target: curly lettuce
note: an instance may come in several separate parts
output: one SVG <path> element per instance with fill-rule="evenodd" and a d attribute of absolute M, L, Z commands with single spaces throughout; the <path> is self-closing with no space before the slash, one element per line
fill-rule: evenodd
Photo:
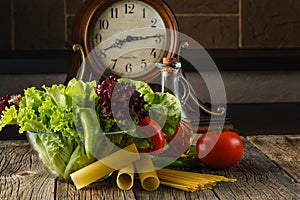
<path fill-rule="evenodd" d="M 169 93 L 166 93 L 156 92 L 153 94 L 153 98 L 152 102 L 147 105 L 146 104 L 146 109 L 150 111 L 149 112 L 150 117 L 159 123 L 165 136 L 170 136 L 174 134 L 175 132 L 176 126 L 181 120 L 181 105 L 179 100 L 173 95 Z"/>
<path fill-rule="evenodd" d="M 19 125 L 19 133 L 27 132 L 28 138 L 34 148 L 38 153 L 40 158 L 49 169 L 54 172 L 60 177 L 64 179 L 68 179 L 71 173 L 87 165 L 95 160 L 91 150 L 97 141 L 94 134 L 99 130 L 89 128 L 93 126 L 99 127 L 99 121 L 95 111 L 95 103 L 97 100 L 97 96 L 94 91 L 96 83 L 92 82 L 85 83 L 76 79 L 72 79 L 67 86 L 61 84 L 59 85 L 54 84 L 50 87 L 43 86 L 43 90 L 39 90 L 33 87 L 24 90 L 24 96 L 21 98 L 18 110 L 13 106 L 6 108 L 0 120 L 0 130 L 7 125 Z M 80 130 L 84 130 L 82 133 Z"/>

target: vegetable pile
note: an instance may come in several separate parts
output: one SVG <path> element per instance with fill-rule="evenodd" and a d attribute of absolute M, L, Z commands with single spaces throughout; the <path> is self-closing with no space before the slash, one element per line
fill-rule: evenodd
<path fill-rule="evenodd" d="M 43 90 L 39 90 L 33 87 L 25 89 L 23 95 L 17 94 L 0 97 L 0 131 L 7 125 L 18 125 L 20 133 L 26 132 L 30 142 L 45 165 L 59 177 L 63 179 L 69 179 L 71 173 L 80 169 L 108 155 L 117 150 L 133 143 L 137 146 L 139 152 L 149 152 L 158 166 L 168 163 L 182 167 L 186 164 L 190 167 L 199 167 L 200 162 L 209 167 L 221 169 L 235 165 L 241 158 L 243 151 L 243 145 L 238 135 L 232 132 L 210 133 L 203 134 L 199 139 L 196 146 L 190 146 L 191 134 L 185 121 L 181 121 L 181 106 L 179 100 L 173 95 L 169 93 L 154 92 L 147 83 L 130 79 L 110 76 L 98 83 L 94 81 L 88 82 L 72 79 L 67 86 L 54 84 L 50 87 L 43 86 Z M 186 157 L 177 159 L 186 149 L 191 149 Z"/>
<path fill-rule="evenodd" d="M 152 155 L 157 155 L 169 147 L 165 138 L 171 138 L 178 130 L 178 126 L 181 120 L 181 105 L 177 98 L 171 94 L 167 93 L 154 92 L 147 83 L 124 78 L 108 77 L 98 85 L 95 81 L 88 82 L 72 79 L 67 86 L 54 84 L 50 87 L 43 86 L 43 90 L 39 90 L 33 87 L 24 90 L 24 95 L 19 95 L 5 96 L 0 98 L 0 131 L 7 125 L 18 125 L 20 133 L 26 132 L 35 150 L 39 151 L 39 157 L 49 169 L 55 172 L 57 176 L 64 179 L 68 179 L 71 173 L 109 154 L 114 150 L 115 146 L 122 147 L 132 143 L 136 144 L 140 152 L 151 152 Z M 118 134 L 110 134 L 111 132 L 118 133 L 118 131 L 122 132 Z"/>

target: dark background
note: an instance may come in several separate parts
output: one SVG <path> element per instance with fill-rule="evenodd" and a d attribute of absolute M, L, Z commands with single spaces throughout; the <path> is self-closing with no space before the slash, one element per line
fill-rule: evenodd
<path fill-rule="evenodd" d="M 228 104 L 228 116 L 243 135 L 262 134 L 275 134 L 282 133 L 291 134 L 300 132 L 297 123 L 300 119 L 299 109 L 300 93 L 300 1 L 294 0 L 166 0 L 175 14 L 179 24 L 180 31 L 198 41 L 209 53 L 218 67 L 224 80 Z M 0 95 L 11 93 L 20 93 L 24 88 L 32 86 L 39 87 L 44 84 L 63 83 L 70 66 L 70 60 L 73 53 L 65 44 L 72 43 L 71 34 L 71 29 L 74 18 L 83 1 L 79 0 L 6 0 L 0 2 Z M 205 87 L 199 83 L 200 78 L 195 76 L 191 66 L 184 64 L 183 68 L 201 100 L 209 103 L 209 94 L 205 94 Z M 0 133 L 0 138 L 7 137 L 6 134 Z M 187 51 L 193 52 L 193 48 Z M 5 132 L 16 132 L 10 130 Z"/>

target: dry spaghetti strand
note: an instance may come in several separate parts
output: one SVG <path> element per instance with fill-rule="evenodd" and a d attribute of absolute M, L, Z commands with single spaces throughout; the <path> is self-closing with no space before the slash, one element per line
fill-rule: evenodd
<path fill-rule="evenodd" d="M 237 180 L 235 179 L 227 178 L 223 176 L 207 174 L 203 174 L 192 172 L 181 171 L 168 169 L 159 169 L 161 170 L 157 170 L 157 175 L 161 182 L 161 184 L 167 186 L 190 192 L 194 192 L 198 190 L 203 190 L 210 189 L 218 183 L 221 182 L 234 182 Z"/>

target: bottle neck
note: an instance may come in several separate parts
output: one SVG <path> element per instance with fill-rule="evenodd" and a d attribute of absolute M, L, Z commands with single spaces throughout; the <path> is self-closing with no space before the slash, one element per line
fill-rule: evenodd
<path fill-rule="evenodd" d="M 178 87 L 179 81 L 179 71 L 181 67 L 181 63 L 177 62 L 173 62 L 175 63 L 158 63 L 157 66 L 160 69 L 161 73 L 161 81 L 162 89 L 161 87 L 162 92 L 166 92 L 169 91 L 173 93 L 177 98 L 181 98 L 179 96 L 179 91 Z"/>
<path fill-rule="evenodd" d="M 179 83 L 178 70 L 172 70 L 166 69 L 168 70 L 162 70 L 161 73 L 162 83 L 161 81 L 162 87 L 162 92 L 164 92 L 171 91 L 177 98 L 181 98 L 179 96 L 178 81 Z"/>

